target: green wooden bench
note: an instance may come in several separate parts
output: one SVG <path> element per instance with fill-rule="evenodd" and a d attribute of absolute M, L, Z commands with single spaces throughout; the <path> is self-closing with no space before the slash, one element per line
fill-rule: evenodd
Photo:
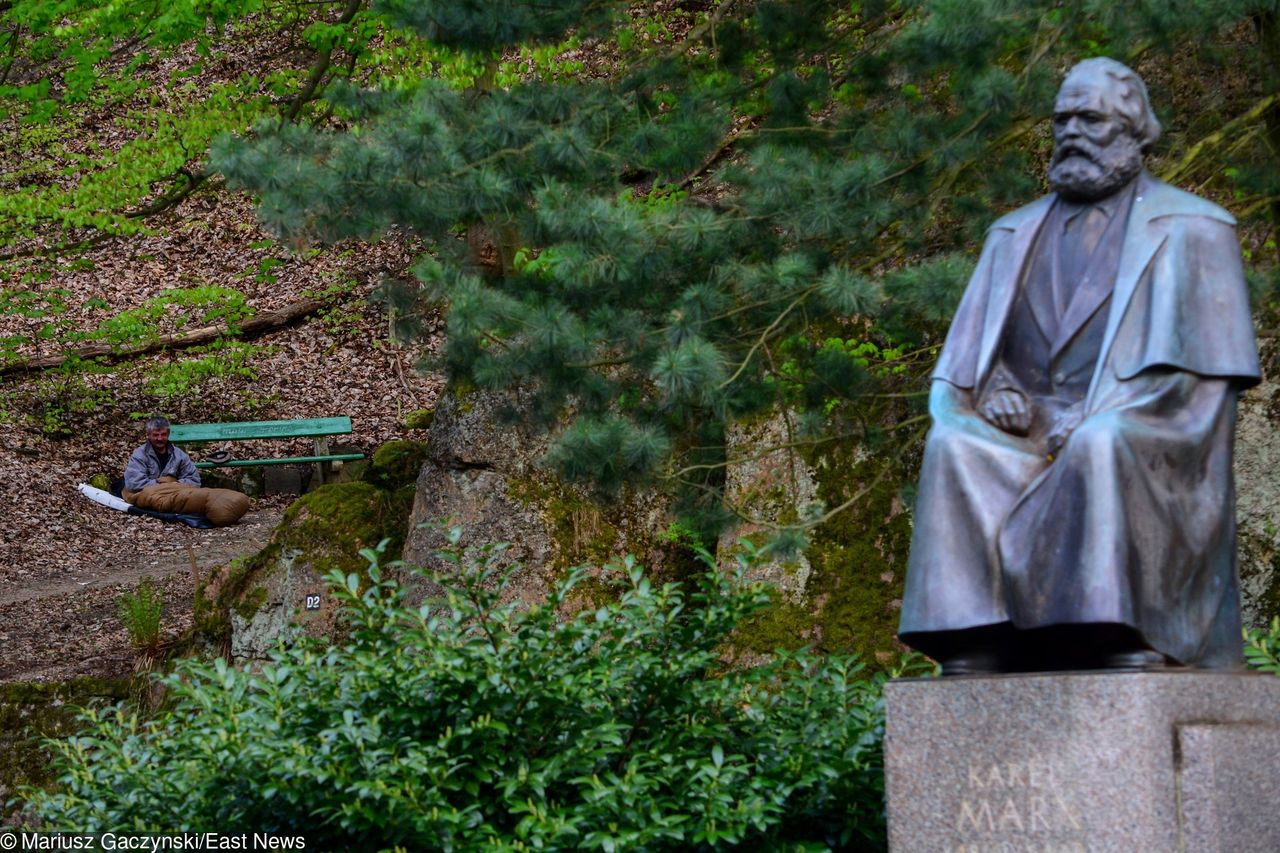
<path fill-rule="evenodd" d="M 315 455 L 307 456 L 251 459 L 233 459 L 220 463 L 204 461 L 195 464 L 199 468 L 236 467 L 287 464 L 320 463 L 330 466 L 332 462 L 364 459 L 364 453 L 329 454 L 327 437 L 352 433 L 351 417 L 340 417 L 249 422 L 236 422 L 171 425 L 170 440 L 176 444 L 194 442 L 251 440 L 257 439 L 311 437 L 315 439 Z"/>

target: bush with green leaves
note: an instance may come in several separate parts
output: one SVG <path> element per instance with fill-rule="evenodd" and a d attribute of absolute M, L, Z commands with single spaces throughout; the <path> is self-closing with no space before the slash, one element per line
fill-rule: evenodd
<path fill-rule="evenodd" d="M 541 605 L 508 602 L 509 567 L 500 545 L 464 561 L 454 538 L 453 573 L 433 578 L 443 593 L 420 606 L 406 606 L 403 590 L 380 570 L 370 550 L 368 577 L 332 575 L 333 594 L 342 600 L 348 640 L 340 648 L 305 639 L 278 650 L 259 672 L 186 660 L 165 680 L 170 702 L 161 715 L 145 720 L 125 709 L 87 715 L 83 734 L 51 745 L 58 755 L 61 785 L 52 792 L 27 792 L 47 828 L 92 831 L 254 830 L 304 835 L 317 848 L 679 850 L 771 845 L 788 849 L 875 849 L 883 844 L 881 676 L 868 677 L 853 658 L 780 653 L 768 664 L 745 670 L 729 669 L 722 658 L 736 625 L 769 603 L 764 589 L 712 568 L 688 584 L 655 585 L 629 557 L 603 572 L 612 583 L 581 583 L 590 573 L 575 569 Z"/>
<path fill-rule="evenodd" d="M 1247 664 L 1250 668 L 1264 672 L 1280 675 L 1280 616 L 1273 617 L 1269 625 L 1262 628 L 1249 628 L 1244 631 L 1245 643 L 1244 653 Z"/>

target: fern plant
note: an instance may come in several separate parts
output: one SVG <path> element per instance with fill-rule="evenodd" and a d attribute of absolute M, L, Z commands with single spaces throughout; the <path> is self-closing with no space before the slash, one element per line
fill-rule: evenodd
<path fill-rule="evenodd" d="M 150 577 L 144 576 L 139 580 L 136 591 L 123 593 L 117 600 L 118 615 L 125 628 L 136 655 L 138 668 L 144 671 L 153 669 L 163 650 L 162 631 L 163 595 Z"/>

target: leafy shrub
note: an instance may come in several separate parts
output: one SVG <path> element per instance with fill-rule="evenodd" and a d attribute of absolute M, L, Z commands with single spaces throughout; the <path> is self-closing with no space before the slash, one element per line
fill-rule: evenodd
<path fill-rule="evenodd" d="M 1264 672 L 1280 675 L 1280 617 L 1273 617 L 1268 627 L 1260 629 L 1246 629 L 1244 654 L 1248 665 L 1252 668 Z"/>
<path fill-rule="evenodd" d="M 252 364 L 252 359 L 264 349 L 253 344 L 222 338 L 208 345 L 189 349 L 188 353 L 197 356 L 160 364 L 151 370 L 145 385 L 146 391 L 164 403 L 196 394 L 202 385 L 209 380 L 235 376 L 252 380 L 257 378 L 257 371 Z"/>
<path fill-rule="evenodd" d="M 277 651 L 259 673 L 186 660 L 165 680 L 170 703 L 160 716 L 144 721 L 122 708 L 109 713 L 85 712 L 86 733 L 51 745 L 58 753 L 61 786 L 55 792 L 29 792 L 47 827 L 95 831 L 255 830 L 305 835 L 312 849 L 371 849 L 399 846 L 411 849 L 704 849 L 761 845 L 794 849 L 879 847 L 883 842 L 880 678 L 863 679 L 860 664 L 849 658 L 780 653 L 770 664 L 746 671 L 726 671 L 720 655 L 735 624 L 767 604 L 764 590 L 710 568 L 687 589 L 673 583 L 656 588 L 630 557 L 607 569 L 617 597 L 569 615 L 585 570 L 575 570 L 542 604 L 521 607 L 503 600 L 511 572 L 500 545 L 464 562 L 455 536 L 448 558 L 456 571 L 433 578 L 444 594 L 420 607 L 406 607 L 403 590 L 384 576 L 370 550 L 368 578 L 330 576 L 352 631 L 341 649 L 305 639 Z"/>

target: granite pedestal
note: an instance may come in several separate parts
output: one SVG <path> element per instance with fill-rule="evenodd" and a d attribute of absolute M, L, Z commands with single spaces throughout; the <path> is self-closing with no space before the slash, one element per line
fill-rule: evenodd
<path fill-rule="evenodd" d="M 1119 853 L 1280 851 L 1280 812 L 1272 798 L 1280 773 L 1280 677 L 1247 673 L 1172 671 L 1147 673 L 1070 673 L 938 679 L 904 679 L 887 684 L 885 753 L 890 847 L 894 853 Z"/>

